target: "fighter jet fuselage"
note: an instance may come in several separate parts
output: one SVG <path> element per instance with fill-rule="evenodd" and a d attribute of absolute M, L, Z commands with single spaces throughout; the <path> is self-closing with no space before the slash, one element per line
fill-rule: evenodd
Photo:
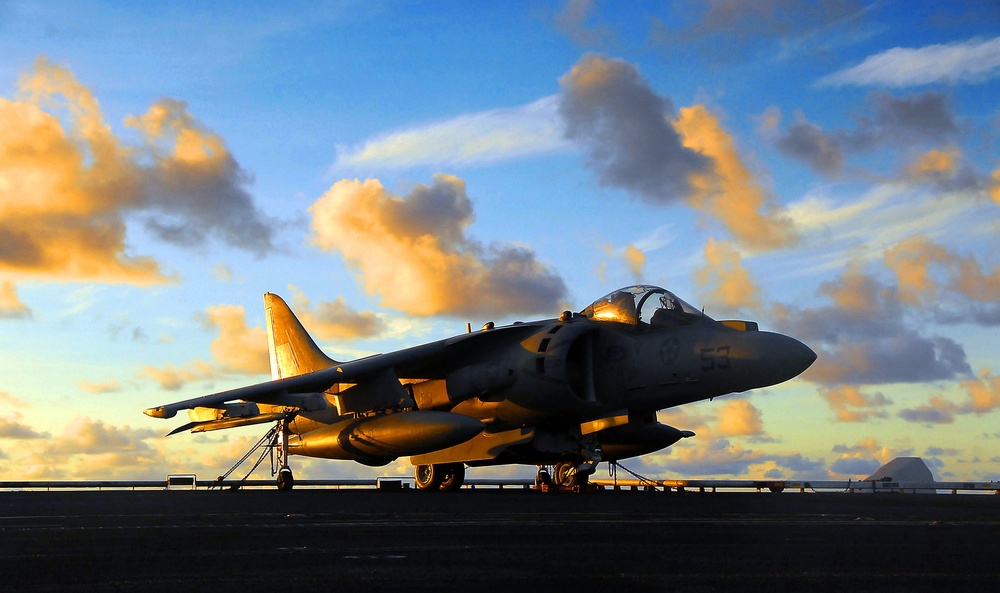
<path fill-rule="evenodd" d="M 798 375 L 812 363 L 816 354 L 795 339 L 780 334 L 759 331 L 753 321 L 715 321 L 662 288 L 636 285 L 609 294 L 578 313 L 565 312 L 555 319 L 495 327 L 491 322 L 478 331 L 408 349 L 345 363 L 335 362 L 320 351 L 282 300 L 274 295 L 264 295 L 274 381 L 147 410 L 149 415 L 165 418 L 186 407 L 193 422 L 180 428 L 199 431 L 272 421 L 281 424 L 281 449 L 287 454 L 350 460 L 380 466 L 402 456 L 410 456 L 421 488 L 460 486 L 465 466 L 517 463 L 555 466 L 557 483 L 572 484 L 584 480 L 600 461 L 615 461 L 659 450 L 693 433 L 658 423 L 656 412 L 670 407 L 780 383 Z"/>

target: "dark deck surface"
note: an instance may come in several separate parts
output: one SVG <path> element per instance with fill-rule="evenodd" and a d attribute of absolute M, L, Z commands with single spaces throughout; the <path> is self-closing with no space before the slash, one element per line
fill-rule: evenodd
<path fill-rule="evenodd" d="M 4 591 L 87 590 L 172 591 L 198 590 L 241 591 L 572 591 L 922 591 L 994 589 L 1000 582 L 1000 495 L 914 495 L 614 492 L 580 494 L 478 489 L 451 493 L 364 490 L 228 491 L 0 492 L 0 570 Z"/>

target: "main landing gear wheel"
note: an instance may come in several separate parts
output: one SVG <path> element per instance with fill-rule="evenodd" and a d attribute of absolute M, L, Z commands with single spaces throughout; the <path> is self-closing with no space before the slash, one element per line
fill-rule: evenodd
<path fill-rule="evenodd" d="M 555 467 L 553 480 L 554 484 L 562 488 L 570 488 L 587 485 L 588 480 L 588 475 L 579 473 L 577 463 L 565 461 L 557 464 Z"/>
<path fill-rule="evenodd" d="M 277 486 L 280 491 L 291 491 L 294 485 L 294 478 L 291 469 L 287 467 L 280 470 L 277 476 Z"/>
<path fill-rule="evenodd" d="M 438 466 L 438 470 L 443 475 L 439 487 L 440 491 L 456 491 L 460 489 L 464 482 L 465 474 L 465 468 L 463 463 L 451 463 Z"/>
<path fill-rule="evenodd" d="M 437 465 L 417 465 L 415 468 L 415 484 L 418 490 L 437 490 L 440 486 L 444 478 L 444 472 L 441 471 L 441 466 Z"/>
<path fill-rule="evenodd" d="M 420 465 L 415 466 L 415 484 L 418 490 L 430 490 L 453 491 L 458 490 L 464 484 L 465 470 L 464 463 L 448 463 L 446 464 Z"/>

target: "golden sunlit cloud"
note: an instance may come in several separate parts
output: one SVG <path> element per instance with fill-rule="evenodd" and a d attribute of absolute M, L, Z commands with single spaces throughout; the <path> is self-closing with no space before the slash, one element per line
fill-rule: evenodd
<path fill-rule="evenodd" d="M 880 302 L 879 295 L 881 288 L 872 277 L 865 274 L 861 269 L 860 263 L 852 260 L 842 272 L 836 282 L 828 282 L 821 285 L 820 290 L 831 298 L 835 306 L 848 314 L 861 315 L 873 313 Z"/>
<path fill-rule="evenodd" d="M 23 415 L 17 412 L 0 417 L 0 439 L 22 440 L 29 439 L 39 439 L 47 437 L 49 435 L 39 433 L 23 422 Z"/>
<path fill-rule="evenodd" d="M 795 238 L 791 220 L 780 212 L 741 159 L 731 135 L 723 129 L 716 116 L 702 105 L 680 109 L 676 127 L 681 135 L 684 146 L 710 158 L 713 163 L 709 172 L 691 173 L 690 180 L 693 190 L 687 201 L 693 206 L 708 212 L 718 220 L 743 244 L 755 250 L 773 250 L 789 245 Z"/>
<path fill-rule="evenodd" d="M 919 156 L 908 168 L 908 173 L 913 177 L 947 177 L 952 175 L 956 171 L 961 152 L 956 148 L 949 148 L 947 149 L 933 149 Z"/>
<path fill-rule="evenodd" d="M 893 403 L 880 392 L 870 396 L 863 393 L 856 386 L 842 385 L 820 389 L 820 395 L 825 399 L 836 414 L 838 422 L 863 422 L 873 417 L 887 417 L 886 412 L 880 409 Z"/>
<path fill-rule="evenodd" d="M 228 373 L 255 374 L 269 374 L 270 365 L 267 347 L 267 334 L 261 326 L 247 327 L 244 306 L 219 305 L 206 308 L 204 320 L 207 326 L 218 328 L 221 333 L 210 343 L 214 360 L 223 367 L 222 371 Z"/>
<path fill-rule="evenodd" d="M 727 401 L 719 411 L 719 420 L 716 428 L 720 436 L 753 436 L 760 435 L 764 432 L 761 412 L 747 400 L 738 399 Z"/>
<path fill-rule="evenodd" d="M 970 398 L 969 411 L 976 414 L 986 413 L 1000 407 L 1000 376 L 993 376 L 988 368 L 980 372 L 976 380 L 963 381 L 961 385 L 967 392 Z"/>
<path fill-rule="evenodd" d="M 333 301 L 319 302 L 313 311 L 310 299 L 293 286 L 289 286 L 293 293 L 291 307 L 309 333 L 320 338 L 330 340 L 372 337 L 385 330 L 386 324 L 372 311 L 358 312 L 349 306 L 342 295 Z"/>
<path fill-rule="evenodd" d="M 0 284 L 0 318 L 16 319 L 21 318 L 26 318 L 31 316 L 31 311 L 29 307 L 21 301 L 17 293 L 16 287 L 12 281 L 4 280 Z"/>
<path fill-rule="evenodd" d="M 895 275 L 899 283 L 900 298 L 914 305 L 922 300 L 932 302 L 938 299 L 938 285 L 931 276 L 931 264 L 937 264 L 943 269 L 949 280 L 949 287 L 972 300 L 987 303 L 995 303 L 1000 292 L 1000 267 L 995 268 L 989 273 L 984 273 L 978 261 L 972 257 L 963 257 L 924 236 L 914 236 L 903 241 L 886 251 L 885 264 Z"/>
<path fill-rule="evenodd" d="M 0 401 L 7 406 L 14 408 L 26 408 L 27 404 L 21 399 L 17 397 L 12 394 L 6 392 L 0 391 Z"/>
<path fill-rule="evenodd" d="M 493 245 L 488 251 L 465 235 L 473 216 L 472 206 L 465 192 L 465 183 L 457 177 L 439 174 L 431 187 L 418 185 L 404 198 L 391 195 L 377 179 L 339 181 L 308 209 L 312 216 L 313 244 L 325 250 L 339 252 L 358 273 L 367 293 L 380 296 L 384 306 L 416 315 L 524 313 L 555 310 L 566 291 L 563 281 L 536 260 L 533 252 L 526 248 L 512 245 Z"/>
<path fill-rule="evenodd" d="M 739 252 L 728 242 L 718 242 L 710 237 L 706 243 L 704 250 L 705 266 L 695 271 L 695 280 L 699 286 L 710 290 L 704 297 L 706 305 L 731 310 L 747 308 L 754 309 L 760 306 L 758 295 L 759 290 L 752 280 L 748 271 L 743 267 Z"/>
<path fill-rule="evenodd" d="M 267 375 L 270 368 L 266 331 L 260 326 L 248 327 L 244 307 L 232 305 L 209 306 L 201 316 L 202 323 L 207 329 L 219 331 L 219 335 L 214 338 L 210 346 L 215 364 L 198 359 L 180 367 L 168 364 L 161 367 L 145 366 L 136 378 L 151 379 L 160 384 L 161 388 L 170 391 L 178 390 L 190 382 L 214 379 L 233 374 L 254 375 Z"/>
<path fill-rule="evenodd" d="M 101 394 L 104 393 L 113 393 L 121 390 L 121 384 L 116 380 L 110 380 L 101 382 L 80 381 L 78 384 L 81 388 L 89 392 Z"/>
<path fill-rule="evenodd" d="M 641 281 L 643 277 L 644 268 L 646 261 L 646 255 L 639 249 L 630 243 L 626 248 L 624 254 L 626 265 L 629 271 L 637 281 Z"/>
<path fill-rule="evenodd" d="M 199 243 L 210 233 L 233 245 L 261 253 L 271 247 L 272 225 L 257 212 L 243 186 L 249 179 L 225 149 L 222 139 L 196 124 L 182 102 L 165 99 L 144 116 L 129 118 L 125 123 L 142 131 L 147 143 L 129 147 L 113 134 L 94 95 L 67 70 L 40 57 L 29 71 L 20 76 L 17 99 L 0 98 L 0 248 L 0 272 L 11 279 L 36 278 L 51 281 L 94 281 L 146 285 L 171 281 L 154 258 L 129 253 L 125 215 L 140 214 L 145 225 L 161 239 L 189 246 Z"/>
<path fill-rule="evenodd" d="M 937 290 L 937 284 L 930 275 L 929 265 L 933 262 L 948 264 L 952 258 L 947 249 L 923 236 L 913 236 L 887 250 L 885 256 L 885 264 L 895 275 L 898 282 L 900 299 L 912 304 L 918 304 L 923 295 L 932 294 Z"/>
<path fill-rule="evenodd" d="M 989 188 L 989 194 L 994 201 L 1000 206 L 1000 166 L 992 172 L 992 183 Z"/>
<path fill-rule="evenodd" d="M 168 364 L 161 368 L 146 365 L 136 378 L 149 378 L 160 384 L 161 388 L 170 391 L 177 391 L 187 383 L 200 380 L 210 379 L 217 376 L 216 368 L 208 362 L 201 360 L 196 360 L 186 368 L 181 368 Z"/>

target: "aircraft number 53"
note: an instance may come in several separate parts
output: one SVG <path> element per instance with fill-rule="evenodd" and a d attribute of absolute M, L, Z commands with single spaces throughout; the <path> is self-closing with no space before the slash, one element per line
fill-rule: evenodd
<path fill-rule="evenodd" d="M 703 348 L 701 351 L 702 371 L 722 370 L 729 369 L 731 365 L 730 356 L 731 347 L 727 345 L 714 348 Z"/>

